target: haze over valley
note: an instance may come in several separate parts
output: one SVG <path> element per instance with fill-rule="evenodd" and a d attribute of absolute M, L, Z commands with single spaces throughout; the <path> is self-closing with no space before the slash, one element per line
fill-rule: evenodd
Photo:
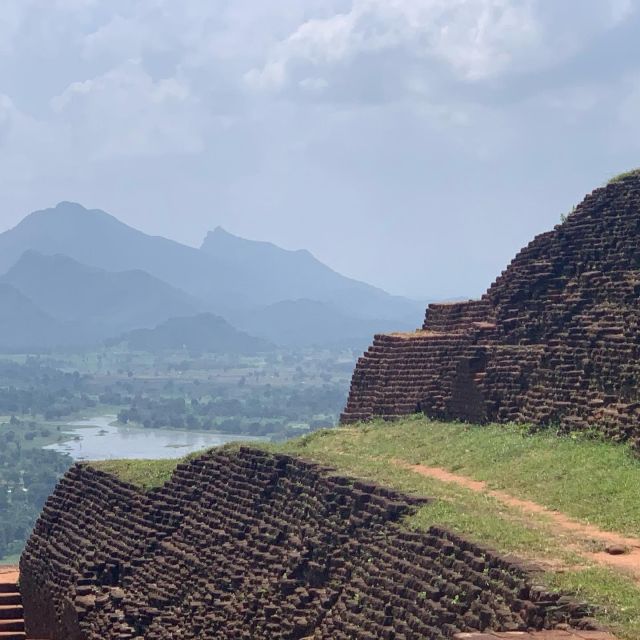
<path fill-rule="evenodd" d="M 0 234 L 0 507 L 0 563 L 16 558 L 56 478 L 76 460 L 126 458 L 174 458 L 202 448 L 242 439 L 281 440 L 335 424 L 346 399 L 353 364 L 374 333 L 420 326 L 425 303 L 393 295 L 365 283 L 342 276 L 304 250 L 288 251 L 269 243 L 241 239 L 219 227 L 209 232 L 198 249 L 165 238 L 146 235 L 101 210 L 89 210 L 76 203 L 62 202 L 54 207 L 29 214 L 15 227 Z"/>

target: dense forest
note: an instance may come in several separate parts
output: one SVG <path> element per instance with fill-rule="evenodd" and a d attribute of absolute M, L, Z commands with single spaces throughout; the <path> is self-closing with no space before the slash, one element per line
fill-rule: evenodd
<path fill-rule="evenodd" d="M 0 427 L 2 438 L 0 442 L 0 558 L 19 554 L 28 535 L 50 492 L 58 479 L 72 463 L 68 456 L 40 448 L 37 441 L 51 436 L 47 428 L 39 428 L 32 422 L 23 422 L 13 417 L 9 423 Z"/>
<path fill-rule="evenodd" d="M 78 372 L 66 373 L 50 366 L 43 365 L 39 358 L 28 358 L 24 364 L 11 361 L 0 361 L 0 415 L 42 415 L 45 419 L 50 420 L 66 416 L 82 410 L 95 407 L 97 401 L 89 395 L 87 386 L 88 376 L 82 376 Z"/>
<path fill-rule="evenodd" d="M 240 397 L 191 397 L 157 398 L 146 396 L 136 397 L 129 407 L 119 411 L 118 418 L 121 423 L 139 424 L 147 428 L 170 427 L 180 429 L 188 429 L 257 436 L 268 436 L 278 440 L 299 434 L 300 422 L 309 430 L 326 426 L 334 421 L 344 402 L 344 391 L 335 385 L 323 384 L 322 386 L 299 389 L 267 385 L 251 394 Z"/>

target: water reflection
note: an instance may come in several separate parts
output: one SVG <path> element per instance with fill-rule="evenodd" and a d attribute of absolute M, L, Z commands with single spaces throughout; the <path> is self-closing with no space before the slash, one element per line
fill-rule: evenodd
<path fill-rule="evenodd" d="M 243 436 L 163 429 L 146 429 L 114 424 L 117 417 L 113 415 L 106 415 L 70 423 L 63 429 L 65 436 L 73 438 L 65 442 L 49 445 L 44 448 L 70 454 L 75 460 L 142 459 L 178 458 L 192 452 L 240 440 L 263 440 L 259 438 L 251 438 Z"/>

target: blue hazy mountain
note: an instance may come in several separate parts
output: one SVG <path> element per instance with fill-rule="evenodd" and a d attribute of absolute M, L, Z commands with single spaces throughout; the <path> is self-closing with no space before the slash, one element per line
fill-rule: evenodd
<path fill-rule="evenodd" d="M 216 290 L 216 281 L 224 272 L 224 267 L 198 250 L 161 237 L 151 236 L 134 229 L 101 210 L 89 210 L 76 203 L 61 202 L 54 208 L 37 211 L 29 215 L 14 228 L 0 234 L 0 274 L 8 271 L 26 251 L 31 250 L 47 255 L 64 255 L 86 265 L 112 272 L 141 270 L 198 298 L 206 298 Z M 219 289 L 227 289 L 224 282 Z"/>
<path fill-rule="evenodd" d="M 220 226 L 207 235 L 200 249 L 237 273 L 241 274 L 254 305 L 269 305 L 279 302 L 305 299 L 328 303 L 338 311 L 357 318 L 390 319 L 410 322 L 412 326 L 419 324 L 424 305 L 413 300 L 391 295 L 380 289 L 359 281 L 343 276 L 321 262 L 306 250 L 285 250 L 271 243 L 244 239 L 229 233 Z"/>
<path fill-rule="evenodd" d="M 175 316 L 193 314 L 201 310 L 201 303 L 180 290 L 169 285 L 141 270 L 110 272 L 93 267 L 89 267 L 63 255 L 48 256 L 29 250 L 23 254 L 16 263 L 0 280 L 21 292 L 49 316 L 61 322 L 83 324 L 87 329 L 86 333 L 98 339 L 135 328 L 155 326 L 162 321 Z"/>
<path fill-rule="evenodd" d="M 287 347 L 311 347 L 315 346 L 352 347 L 365 348 L 375 333 L 412 329 L 416 327 L 409 324 L 399 325 L 384 319 L 362 319 L 345 314 L 328 303 L 305 299 L 287 300 L 263 307 L 233 319 L 237 326 L 254 335 L 262 337 L 280 346 Z"/>
<path fill-rule="evenodd" d="M 115 336 L 127 330 L 154 326 L 171 317 L 185 317 L 207 312 L 222 316 L 240 328 L 281 344 L 307 344 L 304 338 L 314 331 L 311 344 L 347 344 L 388 328 L 411 328 L 421 325 L 424 303 L 392 295 L 370 285 L 341 275 L 304 250 L 289 251 L 270 243 L 239 238 L 219 227 L 208 234 L 200 249 L 163 238 L 146 234 L 127 225 L 102 210 L 87 209 L 76 203 L 62 202 L 55 207 L 31 213 L 14 228 L 0 234 L 0 274 L 5 274 L 1 280 L 11 285 L 54 321 L 77 324 L 78 334 L 84 340 Z"/>
<path fill-rule="evenodd" d="M 28 349 L 46 344 L 51 344 L 65 342 L 68 336 L 63 326 L 20 292 L 10 285 L 0 282 L 0 348 L 7 350 L 22 349 Z"/>
<path fill-rule="evenodd" d="M 420 324 L 423 304 L 387 293 L 375 287 L 343 276 L 317 260 L 307 251 L 287 251 L 269 243 L 252 241 L 239 238 L 219 228 L 208 234 L 200 250 L 165 238 L 148 235 L 125 224 L 101 210 L 87 209 L 78 204 L 63 201 L 54 208 L 34 212 L 12 229 L 0 234 L 0 274 L 9 270 L 26 251 L 33 250 L 46 255 L 65 255 L 83 264 L 112 272 L 141 270 L 202 300 L 213 310 L 221 311 L 255 307 L 301 298 L 329 302 L 341 311 L 361 317 L 411 320 L 412 324 Z"/>
<path fill-rule="evenodd" d="M 227 353 L 249 355 L 272 350 L 274 346 L 267 341 L 254 337 L 233 327 L 224 318 L 208 313 L 187 317 L 172 318 L 151 329 L 140 329 L 129 332 L 109 342 L 110 344 L 126 343 L 130 349 L 154 352 L 171 351 L 183 349 L 193 353 Z"/>

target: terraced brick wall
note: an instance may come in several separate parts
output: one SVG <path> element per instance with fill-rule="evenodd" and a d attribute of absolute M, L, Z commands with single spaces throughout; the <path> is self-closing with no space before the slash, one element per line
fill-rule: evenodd
<path fill-rule="evenodd" d="M 348 639 L 379 640 L 444 639 L 459 631 L 489 628 L 503 630 L 549 627 L 581 617 L 585 612 L 567 599 L 535 587 L 527 570 L 436 527 L 426 533 L 412 532 L 399 525 L 399 519 L 413 511 L 420 502 L 382 488 L 334 475 L 330 470 L 286 456 L 272 456 L 253 449 L 212 453 L 180 466 L 166 486 L 147 494 L 87 465 L 76 465 L 67 473 L 47 503 L 21 559 L 21 584 L 28 635 L 56 640 L 151 639 Z"/>
<path fill-rule="evenodd" d="M 380 417 L 387 419 L 422 411 L 431 417 L 472 421 L 513 421 L 560 425 L 567 430 L 597 429 L 615 441 L 629 441 L 640 448 L 640 173 L 590 193 L 562 225 L 535 238 L 510 264 L 480 300 L 463 303 L 430 305 L 422 328 L 414 334 L 377 335 L 373 344 L 357 364 L 342 421 L 346 423 Z"/>

